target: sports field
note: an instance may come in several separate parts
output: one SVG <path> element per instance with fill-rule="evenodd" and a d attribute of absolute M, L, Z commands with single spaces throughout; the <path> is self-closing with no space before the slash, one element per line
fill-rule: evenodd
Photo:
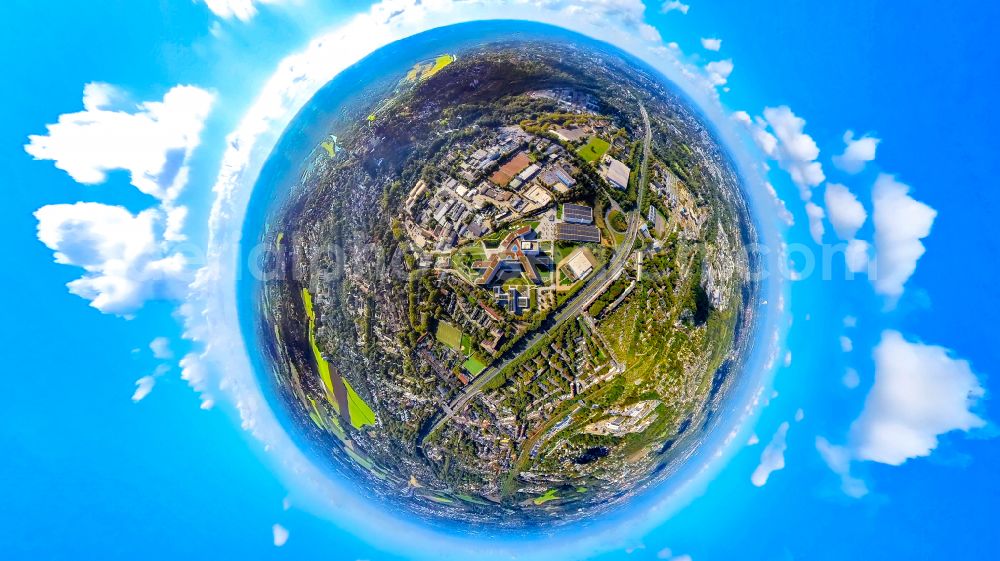
<path fill-rule="evenodd" d="M 610 144 L 606 141 L 596 136 L 592 136 L 587 140 L 589 141 L 576 152 L 587 161 L 592 163 L 600 159 L 610 147 Z"/>

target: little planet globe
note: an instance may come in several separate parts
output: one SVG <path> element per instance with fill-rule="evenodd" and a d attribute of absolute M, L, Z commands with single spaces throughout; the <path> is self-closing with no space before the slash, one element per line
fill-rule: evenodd
<path fill-rule="evenodd" d="M 555 27 L 516 22 L 478 22 L 433 30 L 386 46 L 335 77 L 295 116 L 258 178 L 244 228 L 244 256 L 254 255 L 260 272 L 247 286 L 244 306 L 253 324 L 250 347 L 267 378 L 271 400 L 296 442 L 327 470 L 370 499 L 428 521 L 491 528 L 554 527 L 608 512 L 667 479 L 698 448 L 745 362 L 758 289 L 748 248 L 757 239 L 740 177 L 712 127 L 676 87 L 650 66 L 613 47 Z"/>

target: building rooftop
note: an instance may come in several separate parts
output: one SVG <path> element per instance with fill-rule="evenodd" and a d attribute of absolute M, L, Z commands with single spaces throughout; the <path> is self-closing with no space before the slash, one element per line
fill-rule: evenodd
<path fill-rule="evenodd" d="M 605 176 L 610 182 L 622 189 L 627 188 L 631 171 L 629 167 L 621 161 L 609 156 L 605 156 L 605 161 L 607 165 L 605 169 Z"/>
<path fill-rule="evenodd" d="M 556 239 L 562 241 L 570 241 L 599 243 L 601 240 L 600 230 L 596 227 L 591 225 L 568 223 L 565 222 L 561 223 L 557 223 L 555 235 Z"/>
<path fill-rule="evenodd" d="M 582 205 L 570 204 L 563 204 L 563 220 L 570 222 L 574 222 L 584 224 L 590 224 L 593 220 L 593 211 L 592 207 Z"/>

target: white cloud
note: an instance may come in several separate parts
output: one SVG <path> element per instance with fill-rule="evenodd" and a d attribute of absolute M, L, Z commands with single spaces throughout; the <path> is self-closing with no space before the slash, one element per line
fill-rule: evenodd
<path fill-rule="evenodd" d="M 51 160 L 80 184 L 104 183 L 110 170 L 128 170 L 133 187 L 159 200 L 157 208 L 147 209 L 136 215 L 121 207 L 92 203 L 49 205 L 36 211 L 39 239 L 55 252 L 56 262 L 83 267 L 83 277 L 68 284 L 71 292 L 91 301 L 92 306 L 102 311 L 126 316 L 151 299 L 181 298 L 189 278 L 184 256 L 171 250 L 169 244 L 185 239 L 181 231 L 188 210 L 175 202 L 188 180 L 188 158 L 199 143 L 203 126 L 214 100 L 213 94 L 193 86 L 174 86 L 158 101 L 132 103 L 124 91 L 106 83 L 90 83 L 84 87 L 83 111 L 61 115 L 56 124 L 47 125 L 47 135 L 31 135 L 24 150 L 38 160 Z"/>
<path fill-rule="evenodd" d="M 194 148 L 198 146 L 203 126 L 214 100 L 213 94 L 193 86 L 175 86 L 166 93 L 162 101 L 152 101 L 133 104 L 126 102 L 127 95 L 115 86 L 102 83 L 90 83 L 85 86 L 83 97 L 84 111 L 61 115 L 56 124 L 47 125 L 48 135 L 31 135 L 25 150 L 37 160 L 53 160 L 56 167 L 67 172 L 75 181 L 84 184 L 104 183 L 108 171 L 121 169 L 130 172 L 132 184 L 142 192 L 164 201 L 174 200 L 187 181 L 187 159 Z"/>
<path fill-rule="evenodd" d="M 753 446 L 759 443 L 760 441 L 758 436 L 756 433 L 752 433 L 747 442 L 748 447 L 749 446 Z"/>
<path fill-rule="evenodd" d="M 853 239 L 867 219 L 867 212 L 856 196 L 844 184 L 828 183 L 824 195 L 824 200 L 831 224 L 839 237 L 844 240 Z"/>
<path fill-rule="evenodd" d="M 134 216 L 124 207 L 82 202 L 73 204 L 48 205 L 35 212 L 38 223 L 38 239 L 55 252 L 55 262 L 82 267 L 85 272 L 82 277 L 67 284 L 70 292 L 91 301 L 91 306 L 105 313 L 129 315 L 151 299 L 177 299 L 183 296 L 190 277 L 185 259 L 180 253 L 169 253 L 157 238 L 164 217 L 158 209 L 148 209 Z"/>
<path fill-rule="evenodd" d="M 773 472 L 783 469 L 785 466 L 784 453 L 787 447 L 786 442 L 786 437 L 789 426 L 789 422 L 783 422 L 763 451 L 760 458 L 760 463 L 751 476 L 751 481 L 754 486 L 761 487 L 765 485 Z"/>
<path fill-rule="evenodd" d="M 709 82 L 714 86 L 718 86 L 725 85 L 734 68 L 731 58 L 719 61 L 712 61 L 705 65 L 705 70 L 707 74 Z"/>
<path fill-rule="evenodd" d="M 798 408 L 793 419 L 797 422 L 801 422 L 804 418 L 805 414 L 803 408 Z"/>
<path fill-rule="evenodd" d="M 869 255 L 868 255 L 870 244 L 863 240 L 853 239 L 849 241 L 845 250 L 845 260 L 848 270 L 854 273 L 859 273 L 865 270 L 869 261 Z"/>
<path fill-rule="evenodd" d="M 778 218 L 787 225 L 790 226 L 794 224 L 794 218 L 792 214 L 788 209 L 783 199 L 781 199 L 773 186 L 770 182 L 765 182 L 765 187 L 772 198 L 777 209 Z"/>
<path fill-rule="evenodd" d="M 904 285 L 915 271 L 917 262 L 926 250 L 920 240 L 928 236 L 937 213 L 933 208 L 908 196 L 910 186 L 897 181 L 893 175 L 880 174 L 873 189 L 874 221 L 875 231 L 874 242 L 878 277 L 873 282 L 876 292 L 891 297 L 898 297 L 903 293 Z"/>
<path fill-rule="evenodd" d="M 851 436 L 856 458 L 898 466 L 911 458 L 926 456 L 937 446 L 940 435 L 957 430 L 966 431 L 984 426 L 986 422 L 971 411 L 985 391 L 967 361 L 953 358 L 948 350 L 942 347 L 907 341 L 898 331 L 886 330 L 874 351 L 875 380 L 860 417 L 852 425 Z"/>
<path fill-rule="evenodd" d="M 201 409 L 211 409 L 214 405 L 214 399 L 209 392 L 208 374 L 204 363 L 197 354 L 189 353 L 180 360 L 181 376 L 182 380 L 186 381 L 190 387 L 198 393 L 201 400 Z M 244 426 L 250 421 L 243 419 Z"/>
<path fill-rule="evenodd" d="M 170 347 L 169 339 L 165 337 L 156 337 L 150 342 L 149 346 L 155 358 L 163 360 L 173 358 L 173 353 Z"/>
<path fill-rule="evenodd" d="M 853 351 L 853 341 L 848 337 L 843 335 L 839 338 L 841 350 L 846 353 Z"/>
<path fill-rule="evenodd" d="M 273 541 L 274 547 L 282 547 L 287 542 L 289 535 L 289 531 L 280 524 L 274 524 L 272 527 Z"/>
<path fill-rule="evenodd" d="M 797 116 L 786 105 L 773 108 L 769 107 L 764 109 L 764 122 L 772 129 L 775 142 L 771 142 L 766 135 L 758 135 L 765 141 L 764 152 L 778 161 L 780 167 L 786 171 L 799 189 L 803 200 L 811 199 L 811 188 L 820 184 L 826 179 L 821 164 L 817 161 L 819 149 L 812 137 L 804 133 L 805 120 Z M 770 144 L 770 149 L 765 148 Z"/>
<path fill-rule="evenodd" d="M 133 402 L 138 402 L 145 398 L 152 390 L 155 384 L 155 378 L 152 376 L 143 376 L 135 382 L 136 388 L 131 398 Z"/>
<path fill-rule="evenodd" d="M 854 138 L 854 132 L 849 130 L 843 136 L 845 147 L 844 152 L 840 155 L 833 157 L 834 165 L 840 169 L 848 173 L 855 174 L 861 172 L 867 163 L 874 160 L 876 156 L 876 149 L 881 140 L 867 134 L 857 139 Z"/>
<path fill-rule="evenodd" d="M 692 561 L 692 557 L 690 555 L 686 554 L 675 556 L 670 548 L 664 548 L 657 553 L 656 557 L 659 559 L 669 561 Z"/>
<path fill-rule="evenodd" d="M 809 229 L 812 239 L 818 244 L 822 244 L 822 239 L 825 229 L 823 221 L 825 214 L 822 207 L 810 201 L 805 204 L 805 208 L 809 223 Z"/>
<path fill-rule="evenodd" d="M 704 49 L 711 51 L 719 51 L 721 48 L 722 40 L 717 38 L 701 38 L 701 44 Z"/>
<path fill-rule="evenodd" d="M 842 378 L 842 382 L 845 387 L 849 389 L 854 389 L 858 387 L 860 383 L 860 378 L 858 372 L 853 368 L 847 368 Z"/>
<path fill-rule="evenodd" d="M 235 18 L 245 22 L 251 20 L 258 12 L 256 5 L 277 4 L 288 0 L 203 0 L 210 11 L 217 16 L 224 19 L 230 19 Z"/>
<path fill-rule="evenodd" d="M 867 485 L 863 480 L 853 477 L 850 472 L 851 462 L 851 453 L 846 447 L 833 445 L 822 437 L 817 437 L 815 442 L 817 450 L 829 468 L 841 478 L 841 487 L 844 493 L 853 498 L 861 498 L 868 493 Z"/>
<path fill-rule="evenodd" d="M 689 10 L 690 6 L 685 4 L 678 0 L 668 0 L 662 4 L 661 9 L 661 13 L 668 13 L 672 11 L 677 11 L 683 14 L 687 14 Z"/>

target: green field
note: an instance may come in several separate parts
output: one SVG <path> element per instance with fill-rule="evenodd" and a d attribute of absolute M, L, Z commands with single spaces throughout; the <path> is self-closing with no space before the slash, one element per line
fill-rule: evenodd
<path fill-rule="evenodd" d="M 623 232 L 627 230 L 628 226 L 627 220 L 623 213 L 614 208 L 609 214 L 609 225 L 617 232 Z"/>
<path fill-rule="evenodd" d="M 466 360 L 463 364 L 463 366 L 468 372 L 474 376 L 479 374 L 486 366 L 478 356 L 474 355 Z"/>
<path fill-rule="evenodd" d="M 437 328 L 435 335 L 437 340 L 457 351 L 460 351 L 462 346 L 462 332 L 454 326 L 446 322 L 439 322 Z"/>
<path fill-rule="evenodd" d="M 533 501 L 536 506 L 539 506 L 549 501 L 556 500 L 560 498 L 556 494 L 556 489 L 548 489 L 546 493 L 534 499 Z"/>
<path fill-rule="evenodd" d="M 610 143 L 596 136 L 591 136 L 585 145 L 578 149 L 577 154 L 579 155 L 588 162 L 594 162 L 600 159 L 610 147 Z"/>
<path fill-rule="evenodd" d="M 433 62 L 419 63 L 415 65 L 411 68 L 406 77 L 406 81 L 413 82 L 422 81 L 428 79 L 457 59 L 454 55 L 446 54 L 435 58 Z"/>
<path fill-rule="evenodd" d="M 478 277 L 478 273 L 472 267 L 475 262 L 480 260 L 484 260 L 486 254 L 481 243 L 474 243 L 460 248 L 452 255 L 451 262 L 451 266 L 462 275 L 471 281 Z"/>
<path fill-rule="evenodd" d="M 373 411 L 356 392 L 347 380 L 342 379 L 348 394 L 348 401 L 351 423 L 355 428 L 359 429 L 366 425 L 374 425 L 376 418 Z"/>
<path fill-rule="evenodd" d="M 327 390 L 327 399 L 330 404 L 339 414 L 343 414 L 339 409 L 337 401 L 334 397 L 334 387 L 329 364 L 323 356 L 315 339 L 315 313 L 311 295 L 307 288 L 302 288 L 302 299 L 308 320 L 309 336 L 310 344 L 322 382 Z M 348 412 L 353 426 L 359 429 L 366 425 L 374 425 L 376 417 L 373 411 L 355 391 L 346 379 L 341 378 L 348 395 Z"/>

